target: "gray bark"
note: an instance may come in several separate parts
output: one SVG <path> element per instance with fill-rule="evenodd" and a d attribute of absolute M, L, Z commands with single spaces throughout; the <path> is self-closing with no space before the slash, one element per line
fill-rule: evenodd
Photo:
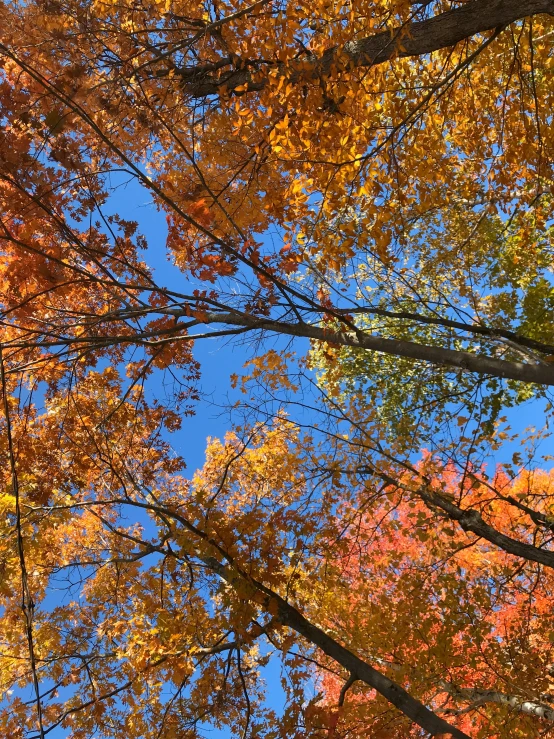
<path fill-rule="evenodd" d="M 520 557 L 525 560 L 538 563 L 554 569 L 554 552 L 514 539 L 502 533 L 484 521 L 480 512 L 475 509 L 463 509 L 456 505 L 452 500 L 430 489 L 423 487 L 415 491 L 403 486 L 396 480 L 387 474 L 371 468 L 367 468 L 375 475 L 392 486 L 400 487 L 421 498 L 425 504 L 432 508 L 437 508 L 445 512 L 450 519 L 458 522 L 464 531 L 469 531 L 486 540 L 508 553 Z"/>
<path fill-rule="evenodd" d="M 218 323 L 272 331 L 282 334 L 315 339 L 323 342 L 384 353 L 395 356 L 415 359 L 483 375 L 545 385 L 554 385 L 554 366 L 547 364 L 533 364 L 497 359 L 462 351 L 415 343 L 410 341 L 386 338 L 365 333 L 361 331 L 354 332 L 336 331 L 304 323 L 289 323 L 237 314 L 209 313 L 204 321 L 205 324 Z"/>
<path fill-rule="evenodd" d="M 550 722 L 554 722 L 554 707 L 538 701 L 528 700 L 520 696 L 508 694 L 493 690 L 489 690 L 477 688 L 458 687 L 450 683 L 441 680 L 440 686 L 450 694 L 454 699 L 459 698 L 469 702 L 468 706 L 460 710 L 452 709 L 446 712 L 452 714 L 463 713 L 488 703 L 495 703 L 501 705 L 507 706 L 516 711 L 540 718 Z"/>

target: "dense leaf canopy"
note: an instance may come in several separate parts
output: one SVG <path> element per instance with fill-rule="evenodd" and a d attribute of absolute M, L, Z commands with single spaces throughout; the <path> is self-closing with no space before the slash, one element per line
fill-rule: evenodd
<path fill-rule="evenodd" d="M 214 726 L 239 737 L 554 737 L 554 633 L 552 626 L 554 483 L 548 446 L 554 366 L 553 202 L 554 198 L 554 0 L 257 0 L 28 0 L 1 2 L 0 70 L 0 371 L 2 384 L 0 522 L 0 733 L 15 737 L 195 739 Z M 227 437 L 208 440 L 205 465 L 195 473 L 174 450 L 174 436 L 194 413 L 206 414 L 195 347 L 206 341 L 239 342 L 250 356 L 243 370 L 221 368 L 221 383 L 234 391 Z M 146 239 L 121 206 L 128 182 L 166 219 L 167 231 Z M 285 698 L 282 712 L 266 698 L 263 675 L 279 661 Z M 171 259 L 180 290 L 158 280 L 151 257 Z"/>

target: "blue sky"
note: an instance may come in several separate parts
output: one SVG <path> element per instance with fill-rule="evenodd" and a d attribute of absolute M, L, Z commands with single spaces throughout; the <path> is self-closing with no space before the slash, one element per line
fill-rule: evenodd
<path fill-rule="evenodd" d="M 185 458 L 189 473 L 203 464 L 207 436 L 223 436 L 229 428 L 229 417 L 223 410 L 230 388 L 230 375 L 240 372 L 249 355 L 247 348 L 231 341 L 224 342 L 220 339 L 205 339 L 195 344 L 194 353 L 201 366 L 201 375 L 200 387 L 204 400 L 197 408 L 196 415 L 184 420 L 182 430 L 170 438 L 175 451 Z M 180 292 L 190 292 L 197 287 L 205 289 L 205 284 L 191 284 L 187 276 L 174 266 L 168 258 L 166 247 L 167 229 L 165 215 L 156 209 L 148 192 L 133 179 L 120 186 L 110 198 L 107 210 L 139 223 L 139 231 L 146 237 L 148 244 L 145 260 L 154 272 L 154 277 L 158 284 Z"/>

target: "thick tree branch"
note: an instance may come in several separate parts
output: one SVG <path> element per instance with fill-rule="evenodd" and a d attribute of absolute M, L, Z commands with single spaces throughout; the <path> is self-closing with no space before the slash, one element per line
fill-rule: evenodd
<path fill-rule="evenodd" d="M 204 320 L 205 323 L 222 323 L 272 331 L 281 334 L 309 338 L 324 342 L 384 353 L 395 356 L 414 359 L 485 375 L 531 383 L 554 385 L 554 367 L 547 364 L 532 364 L 510 361 L 482 356 L 468 352 L 427 345 L 404 340 L 384 338 L 359 331 L 337 331 L 303 323 L 290 323 L 260 318 L 250 317 L 243 314 L 227 314 L 209 313 Z"/>
<path fill-rule="evenodd" d="M 554 12 L 554 3 L 550 0 L 472 0 L 457 8 L 421 22 L 411 24 L 394 32 L 385 32 L 348 44 L 342 52 L 359 67 L 382 63 L 394 57 L 418 56 L 451 46 L 476 34 L 506 26 L 515 21 L 536 14 Z M 398 44 L 390 45 L 391 36 L 399 38 Z"/>
<path fill-rule="evenodd" d="M 469 705 L 461 709 L 446 709 L 444 714 L 456 715 L 467 712 L 489 703 L 494 703 L 508 707 L 516 711 L 530 715 L 549 721 L 554 723 L 554 707 L 537 701 L 527 700 L 520 696 L 506 694 L 498 691 L 475 688 L 461 688 L 441 680 L 440 686 L 454 698 L 469 701 Z"/>
<path fill-rule="evenodd" d="M 456 505 L 454 501 L 424 485 L 417 490 L 412 490 L 388 474 L 368 466 L 364 469 L 392 486 L 402 489 L 411 494 L 420 497 L 427 506 L 444 511 L 451 520 L 457 521 L 464 531 L 469 531 L 486 540 L 508 553 L 529 561 L 532 561 L 554 569 L 554 552 L 517 540 L 502 533 L 484 521 L 480 512 L 475 509 L 463 509 Z"/>
<path fill-rule="evenodd" d="M 273 612 L 277 611 L 280 622 L 302 636 L 320 649 L 358 679 L 377 691 L 403 713 L 432 736 L 443 735 L 456 739 L 469 739 L 468 735 L 447 722 L 414 698 L 402 687 L 368 664 L 327 634 L 323 630 L 307 619 L 293 606 L 276 593 L 253 579 L 227 566 L 221 564 L 215 558 L 205 557 L 204 562 L 224 580 L 233 586 L 238 579 L 245 580 L 253 590 L 254 600 L 261 602 L 257 594 L 262 595 L 261 605 Z"/>
<path fill-rule="evenodd" d="M 493 339 L 504 339 L 525 348 L 531 349 L 547 355 L 554 355 L 554 346 L 522 335 L 516 332 L 498 327 L 493 327 L 476 324 L 467 323 L 442 317 L 431 316 L 409 311 L 393 311 L 382 308 L 370 306 L 360 306 L 360 307 L 341 310 L 335 309 L 334 312 L 338 314 L 344 313 L 349 314 L 373 315 L 400 320 L 407 320 L 427 325 L 432 325 L 455 329 L 465 332 Z"/>
<path fill-rule="evenodd" d="M 281 67 L 291 81 L 317 79 L 329 73 L 333 68 L 366 67 L 381 64 L 393 58 L 421 56 L 456 44 L 477 34 L 504 27 L 520 19 L 538 14 L 554 13 L 554 0 L 471 0 L 459 7 L 425 20 L 349 42 L 342 48 L 335 47 L 328 50 L 318 59 L 313 57 L 303 61 L 301 72 Z M 247 91 L 261 90 L 267 85 L 267 78 L 253 80 L 251 69 L 262 65 L 255 60 L 243 61 L 241 68 L 219 75 L 208 74 L 203 66 L 180 69 L 184 90 L 193 97 L 203 97 L 220 93 L 222 89 L 231 92 L 240 86 L 247 85 Z"/>

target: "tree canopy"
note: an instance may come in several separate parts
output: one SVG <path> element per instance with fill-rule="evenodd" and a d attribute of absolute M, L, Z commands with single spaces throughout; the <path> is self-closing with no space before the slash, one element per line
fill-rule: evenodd
<path fill-rule="evenodd" d="M 0 729 L 13 737 L 195 739 L 214 726 L 243 739 L 258 737 L 554 737 L 554 632 L 551 627 L 554 505 L 549 439 L 554 381 L 553 203 L 554 199 L 554 2 L 550 0 L 260 0 L 249 4 L 235 0 L 17 0 L 1 2 L 0 59 L 0 243 L 1 508 Z M 193 414 L 206 413 L 196 346 L 206 341 L 241 343 L 250 357 L 242 370 L 221 368 L 221 384 L 234 389 L 227 437 L 208 439 L 204 467 L 190 470 L 171 442 Z M 168 227 L 148 240 L 117 204 L 128 181 L 145 193 Z M 263 668 L 280 660 L 285 704 L 280 714 L 266 697 Z M 164 286 L 152 265 L 153 256 L 167 255 L 180 277 L 178 290 Z"/>

